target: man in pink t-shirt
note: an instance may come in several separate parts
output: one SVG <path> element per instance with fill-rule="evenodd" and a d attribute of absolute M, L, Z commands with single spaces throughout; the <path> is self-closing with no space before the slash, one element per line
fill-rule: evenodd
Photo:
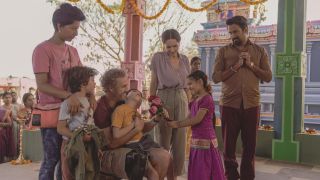
<path fill-rule="evenodd" d="M 35 49 L 32 57 L 33 71 L 34 71 L 38 89 L 38 100 L 39 106 L 55 105 L 59 105 L 64 99 L 68 99 L 68 105 L 71 109 L 71 113 L 76 113 L 79 109 L 80 103 L 77 97 L 66 90 L 63 84 L 63 76 L 65 70 L 71 67 L 81 65 L 80 59 L 77 50 L 73 47 L 65 43 L 65 41 L 70 41 L 76 37 L 78 33 L 78 29 L 81 21 L 85 20 L 85 17 L 82 11 L 78 8 L 67 3 L 65 3 L 55 10 L 52 20 L 55 31 L 53 36 L 49 39 L 39 44 Z M 57 169 L 56 178 L 58 180 L 62 179 L 60 164 L 60 159 L 61 137 L 57 132 L 57 127 L 52 127 L 48 128 L 41 128 L 42 139 L 43 143 L 44 155 L 39 174 L 39 180 L 54 180 L 54 173 L 56 165 L 58 165 Z"/>

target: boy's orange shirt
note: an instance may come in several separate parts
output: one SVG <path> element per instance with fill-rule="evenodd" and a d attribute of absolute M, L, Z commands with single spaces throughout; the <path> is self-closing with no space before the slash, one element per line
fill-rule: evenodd
<path fill-rule="evenodd" d="M 118 128 L 123 128 L 129 126 L 132 122 L 133 124 L 133 119 L 135 115 L 140 115 L 137 111 L 137 110 L 131 107 L 127 104 L 123 104 L 123 105 L 118 106 L 115 110 L 112 115 L 112 126 Z M 140 132 L 134 136 L 130 141 L 138 141 L 142 138 L 143 134 L 144 133 Z"/>

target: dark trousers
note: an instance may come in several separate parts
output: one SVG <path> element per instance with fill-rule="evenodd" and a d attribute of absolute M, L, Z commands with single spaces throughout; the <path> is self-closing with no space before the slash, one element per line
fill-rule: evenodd
<path fill-rule="evenodd" d="M 255 175 L 254 161 L 256 141 L 256 137 L 259 119 L 260 116 L 259 111 L 260 107 L 256 107 L 247 109 L 244 109 L 243 106 L 239 109 L 222 106 L 220 108 L 221 112 L 222 130 L 222 134 L 224 145 L 224 155 L 225 173 L 228 180 L 235 180 L 240 178 L 242 180 L 250 180 L 254 179 Z M 240 170 L 240 176 L 237 169 L 238 165 L 235 154 L 236 148 L 236 144 L 238 136 L 241 130 L 242 147 L 243 149 Z"/>
<path fill-rule="evenodd" d="M 58 133 L 56 128 L 41 128 L 41 132 L 43 144 L 44 156 L 41 166 L 39 174 L 39 180 L 52 180 L 54 179 L 54 175 L 55 169 L 56 167 L 56 180 L 62 180 L 62 177 L 60 163 L 60 152 L 62 140 L 61 136 Z"/>

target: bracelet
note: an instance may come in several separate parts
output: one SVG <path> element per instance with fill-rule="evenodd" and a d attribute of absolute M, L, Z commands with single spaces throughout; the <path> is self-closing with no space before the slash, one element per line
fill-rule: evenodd
<path fill-rule="evenodd" d="M 233 67 L 232 65 L 230 69 L 234 72 L 236 73 L 237 71 L 233 69 Z"/>

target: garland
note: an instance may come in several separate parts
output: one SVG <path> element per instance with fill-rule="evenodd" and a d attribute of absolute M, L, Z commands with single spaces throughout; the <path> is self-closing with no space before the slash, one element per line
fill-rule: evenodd
<path fill-rule="evenodd" d="M 148 16 L 143 13 L 138 6 L 135 1 L 136 0 L 129 0 L 129 1 L 132 6 L 134 10 L 137 14 L 145 19 L 151 20 L 156 19 L 162 15 L 163 13 L 167 8 L 171 1 L 172 0 L 166 0 L 166 2 L 160 11 L 156 14 L 152 16 Z"/>
<path fill-rule="evenodd" d="M 216 4 L 217 2 L 217 0 L 214 0 L 205 6 L 201 8 L 194 8 L 190 7 L 181 0 L 176 0 L 180 6 L 186 10 L 193 12 L 199 12 L 207 10 L 212 6 Z"/>
<path fill-rule="evenodd" d="M 103 9 L 109 13 L 114 14 L 116 12 L 120 13 L 121 12 L 124 10 L 125 6 L 125 4 L 126 0 L 122 0 L 121 3 L 120 7 L 119 8 L 115 10 L 109 7 L 100 0 L 96 0 L 96 1 Z M 80 1 L 81 0 L 67 0 L 70 2 L 76 3 Z"/>
<path fill-rule="evenodd" d="M 146 15 L 144 12 L 143 13 L 136 3 L 135 0 L 129 0 L 129 1 L 132 6 L 134 10 L 137 14 L 145 19 L 151 20 L 156 19 L 162 15 L 163 13 L 168 7 L 171 1 L 172 0 L 166 0 L 166 2 L 160 11 L 154 15 L 150 16 Z M 176 0 L 179 5 L 184 9 L 193 12 L 198 12 L 205 11 L 207 10 L 218 2 L 218 0 L 214 0 L 205 6 L 201 8 L 194 8 L 190 7 L 182 0 Z M 100 0 L 96 0 L 96 1 L 103 9 L 109 13 L 114 14 L 115 12 L 119 13 L 123 12 L 124 8 L 125 8 L 126 0 L 122 0 L 121 3 L 120 7 L 116 9 L 113 9 L 109 7 Z M 240 1 L 251 5 L 255 5 L 263 3 L 267 1 L 268 0 L 254 0 L 256 1 L 248 0 L 240 0 Z M 70 2 L 76 3 L 80 1 L 81 0 L 67 0 Z M 216 13 L 220 13 L 222 12 L 217 12 L 216 10 Z"/>
<path fill-rule="evenodd" d="M 117 11 L 118 13 L 122 13 L 125 8 L 126 2 L 126 0 L 122 0 L 121 3 L 121 4 L 118 10 Z"/>
<path fill-rule="evenodd" d="M 258 0 L 254 1 L 250 0 L 240 0 L 240 1 L 251 5 L 255 5 L 263 3 L 267 1 L 268 0 Z"/>
<path fill-rule="evenodd" d="M 103 9 L 109 13 L 114 14 L 116 10 L 117 13 L 118 12 L 122 12 L 124 10 L 125 6 L 125 1 L 127 0 L 122 0 L 120 7 L 118 9 L 114 10 L 113 9 L 109 7 L 100 0 L 96 0 L 96 1 Z M 73 0 L 76 1 L 78 0 Z"/>

